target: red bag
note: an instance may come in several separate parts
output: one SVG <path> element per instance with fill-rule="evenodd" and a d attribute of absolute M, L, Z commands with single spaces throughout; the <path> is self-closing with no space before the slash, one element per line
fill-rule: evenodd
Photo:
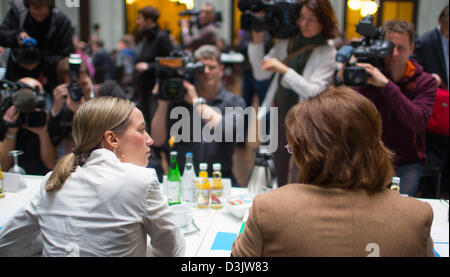
<path fill-rule="evenodd" d="M 438 88 L 437 92 L 432 116 L 428 124 L 427 129 L 428 131 L 439 134 L 449 136 L 449 92 L 450 91 Z"/>

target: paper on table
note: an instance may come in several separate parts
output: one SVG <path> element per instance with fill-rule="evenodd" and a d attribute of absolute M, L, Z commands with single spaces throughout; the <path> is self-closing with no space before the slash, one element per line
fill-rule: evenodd
<path fill-rule="evenodd" d="M 237 237 L 237 234 L 232 233 L 218 232 L 215 239 L 213 244 L 211 250 L 221 250 L 230 251 L 232 250 L 232 246 Z"/>
<path fill-rule="evenodd" d="M 9 192 L 16 193 L 22 190 L 27 188 L 23 175 L 8 173 L 4 172 L 4 178 L 5 192 Z"/>

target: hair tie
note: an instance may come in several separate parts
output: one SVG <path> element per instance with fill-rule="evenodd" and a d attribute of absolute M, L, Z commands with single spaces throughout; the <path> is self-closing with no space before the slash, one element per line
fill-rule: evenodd
<path fill-rule="evenodd" d="M 73 147 L 72 152 L 75 156 L 80 156 L 82 154 L 81 151 L 75 148 L 74 149 Z"/>

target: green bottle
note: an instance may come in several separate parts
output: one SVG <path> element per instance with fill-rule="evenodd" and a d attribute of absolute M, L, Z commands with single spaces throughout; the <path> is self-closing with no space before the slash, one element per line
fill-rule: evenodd
<path fill-rule="evenodd" d="M 181 204 L 181 178 L 178 166 L 177 158 L 178 152 L 174 151 L 170 153 L 170 160 L 169 171 L 167 181 L 167 192 L 168 204 L 171 205 Z"/>

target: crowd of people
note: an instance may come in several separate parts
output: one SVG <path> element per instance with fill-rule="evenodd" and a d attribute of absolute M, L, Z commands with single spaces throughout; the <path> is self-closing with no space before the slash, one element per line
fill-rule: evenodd
<path fill-rule="evenodd" d="M 142 233 L 151 235 L 155 256 L 183 256 L 184 241 L 163 198 L 157 192 L 157 181 L 162 182 L 162 153 L 178 150 L 180 169 L 184 164 L 184 154 L 193 152 L 195 166 L 202 162 L 222 163 L 223 177 L 231 179 L 233 186 L 238 186 L 232 171 L 235 143 L 195 141 L 194 123 L 189 126 L 190 141 L 178 141 L 170 130 L 179 123 L 170 115 L 173 108 L 182 107 L 188 111 L 190 123 L 200 114 L 201 126 L 215 127 L 227 120 L 226 108 L 245 108 L 252 105 L 253 95 L 258 95 L 260 105 L 265 102 L 278 108 L 278 147 L 274 157 L 279 189 L 255 198 L 246 227 L 233 246 L 233 256 L 278 256 L 365 255 L 365 242 L 375 240 L 383 247 L 385 255 L 428 256 L 433 254 L 430 233 L 432 214 L 429 206 L 386 190 L 394 175 L 400 177 L 400 193 L 415 197 L 419 189 L 423 169 L 429 165 L 439 167 L 444 175 L 442 185 L 448 187 L 448 134 L 427 130 L 438 90 L 448 91 L 448 5 L 441 11 L 436 29 L 416 39 L 414 24 L 404 21 L 388 21 L 383 24 L 384 39 L 392 41 L 393 52 L 383 59 L 383 69 L 368 63 L 356 63 L 367 72 L 367 85 L 359 87 L 341 86 L 346 63 L 339 68 L 335 58 L 337 51 L 334 40 L 339 34 L 337 19 L 329 0 L 303 0 L 297 14 L 297 33 L 288 38 L 275 40 L 265 31 L 242 32 L 240 48 L 248 59 L 244 65 L 243 91 L 240 95 L 227 91 L 224 81 L 224 65 L 221 59 L 223 44 L 219 37 L 214 5 L 203 4 L 199 17 L 198 33 L 192 34 L 188 21 L 182 21 L 181 43 L 176 45 L 167 30 L 160 29 L 158 22 L 160 11 L 150 5 L 138 11 L 138 36 L 124 35 L 113 54 L 108 53 L 99 37 L 94 35 L 88 43 L 77 40 L 68 18 L 55 7 L 54 0 L 15 0 L 0 28 L 0 47 L 10 48 L 5 79 L 17 83 L 32 96 L 46 91 L 45 107 L 36 107 L 35 111 L 46 111 L 47 117 L 43 126 L 31 127 L 17 122 L 25 112 L 14 102 L 5 109 L 0 125 L 0 163 L 5 172 L 14 164 L 8 152 L 21 149 L 20 164 L 30 175 L 47 175 L 44 187 L 38 196 L 0 231 L 0 255 L 18 255 L 42 233 L 46 239 L 41 245 L 44 256 L 65 255 L 66 245 L 76 240 L 81 255 L 145 255 Z M 179 84 L 185 95 L 177 103 L 160 96 L 165 76 L 158 58 L 169 56 L 175 52 L 188 54 L 203 66 L 202 72 Z M 75 233 L 78 226 L 68 219 L 56 225 L 56 221 L 66 211 L 71 219 L 88 220 L 87 228 L 93 232 L 82 241 L 58 232 L 59 228 Z M 82 61 L 77 79 L 81 97 L 74 97 L 71 54 L 78 54 Z M 107 224 L 101 224 L 106 217 L 113 217 L 116 223 L 125 227 L 111 232 Z M 330 225 L 319 213 L 340 215 L 341 223 Z M 36 55 L 27 55 L 25 44 L 31 39 L 35 40 Z M 357 232 L 345 226 L 357 217 L 357 226 L 365 226 Z M 331 197 L 342 206 L 322 205 Z M 49 201 L 57 201 L 63 209 L 54 210 Z M 98 209 L 97 217 L 86 217 L 86 212 Z M 100 249 L 94 233 L 103 234 Z M 336 231 L 334 237 L 319 231 L 324 229 Z M 396 217 L 384 210 L 396 206 Z M 415 230 L 405 237 L 398 229 Z M 96 199 L 98 190 L 104 192 L 106 198 Z M 72 213 L 71 204 L 84 206 Z M 81 183 L 91 190 L 79 193 Z M 380 221 L 390 228 L 376 229 Z M 24 238 L 17 230 L 29 230 Z M 405 250 L 391 241 L 410 247 Z M 234 117 L 233 124 L 245 119 Z M 125 186 L 125 180 L 136 186 Z M 121 201 L 120 209 L 114 201 Z"/>

